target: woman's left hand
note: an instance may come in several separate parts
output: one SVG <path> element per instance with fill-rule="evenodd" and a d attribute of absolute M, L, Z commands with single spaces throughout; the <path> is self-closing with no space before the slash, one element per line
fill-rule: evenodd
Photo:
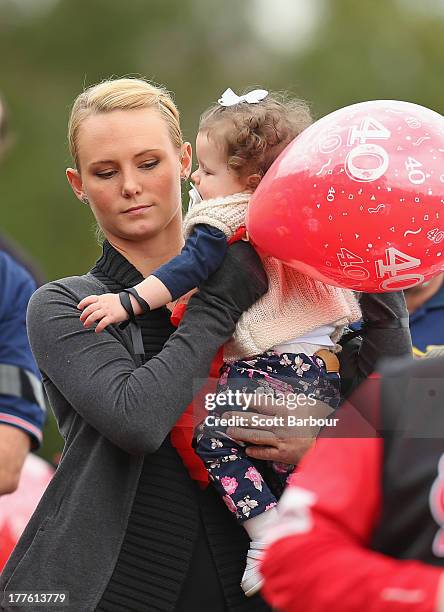
<path fill-rule="evenodd" d="M 319 401 L 313 406 L 298 406 L 296 410 L 281 402 L 276 403 L 275 398 L 265 395 L 255 397 L 255 402 L 249 403 L 246 395 L 246 405 L 256 412 L 232 411 L 223 414 L 223 418 L 236 417 L 236 422 L 243 425 L 227 427 L 226 434 L 237 441 L 247 443 L 246 454 L 253 459 L 267 460 L 296 465 L 313 444 L 320 427 L 299 426 L 289 423 L 288 417 L 292 416 L 300 419 L 312 417 L 317 418 L 324 418 L 332 413 L 332 408 L 323 402 Z"/>

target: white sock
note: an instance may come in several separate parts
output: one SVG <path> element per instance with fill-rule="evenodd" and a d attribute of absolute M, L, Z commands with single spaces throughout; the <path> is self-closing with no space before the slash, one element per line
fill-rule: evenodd
<path fill-rule="evenodd" d="M 264 542 L 266 538 L 266 533 L 275 523 L 278 515 L 276 507 L 272 507 L 272 508 L 254 517 L 243 522 L 243 526 L 247 532 L 252 542 Z"/>

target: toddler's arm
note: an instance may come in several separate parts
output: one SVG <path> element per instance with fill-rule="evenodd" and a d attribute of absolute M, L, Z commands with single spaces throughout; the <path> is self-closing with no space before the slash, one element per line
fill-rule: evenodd
<path fill-rule="evenodd" d="M 192 289 L 199 286 L 214 272 L 219 268 L 225 256 L 227 249 L 227 240 L 225 234 L 219 230 L 209 225 L 199 224 L 195 228 L 190 236 L 186 241 L 181 253 L 160 267 L 140 283 L 134 287 L 140 296 L 147 302 L 151 309 L 155 309 L 165 305 L 183 295 Z M 87 328 L 92 326 L 94 322 L 98 322 L 95 332 L 99 333 L 108 325 L 124 321 L 128 318 L 128 314 L 121 304 L 118 294 L 109 293 L 101 295 L 92 295 L 84 298 L 77 307 L 83 311 L 80 318 Z M 132 295 L 130 297 L 135 315 L 142 314 L 142 309 Z"/>

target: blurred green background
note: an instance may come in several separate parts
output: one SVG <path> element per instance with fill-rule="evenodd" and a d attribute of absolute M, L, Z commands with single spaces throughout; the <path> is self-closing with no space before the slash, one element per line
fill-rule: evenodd
<path fill-rule="evenodd" d="M 229 86 L 237 91 L 253 86 L 288 91 L 311 102 L 315 117 L 355 102 L 372 99 L 399 99 L 421 104 L 442 113 L 444 108 L 442 85 L 444 70 L 444 0 L 245 0 L 129 0 L 125 3 L 109 0 L 0 0 L 0 89 L 9 107 L 16 143 L 0 167 L 1 230 L 23 245 L 49 279 L 86 272 L 99 253 L 89 209 L 73 197 L 63 174 L 70 162 L 66 140 L 66 126 L 71 102 L 84 87 L 111 76 L 143 75 L 173 91 L 181 112 L 185 137 L 194 142 L 199 114 Z M 61 445 L 53 420 L 48 423 L 42 454 L 51 460 Z"/>

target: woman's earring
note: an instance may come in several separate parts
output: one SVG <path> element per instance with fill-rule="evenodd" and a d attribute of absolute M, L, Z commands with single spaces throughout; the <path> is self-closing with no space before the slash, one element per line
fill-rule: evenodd
<path fill-rule="evenodd" d="M 89 204 L 89 201 L 86 195 L 83 195 L 81 198 L 82 203 L 87 204 Z"/>

